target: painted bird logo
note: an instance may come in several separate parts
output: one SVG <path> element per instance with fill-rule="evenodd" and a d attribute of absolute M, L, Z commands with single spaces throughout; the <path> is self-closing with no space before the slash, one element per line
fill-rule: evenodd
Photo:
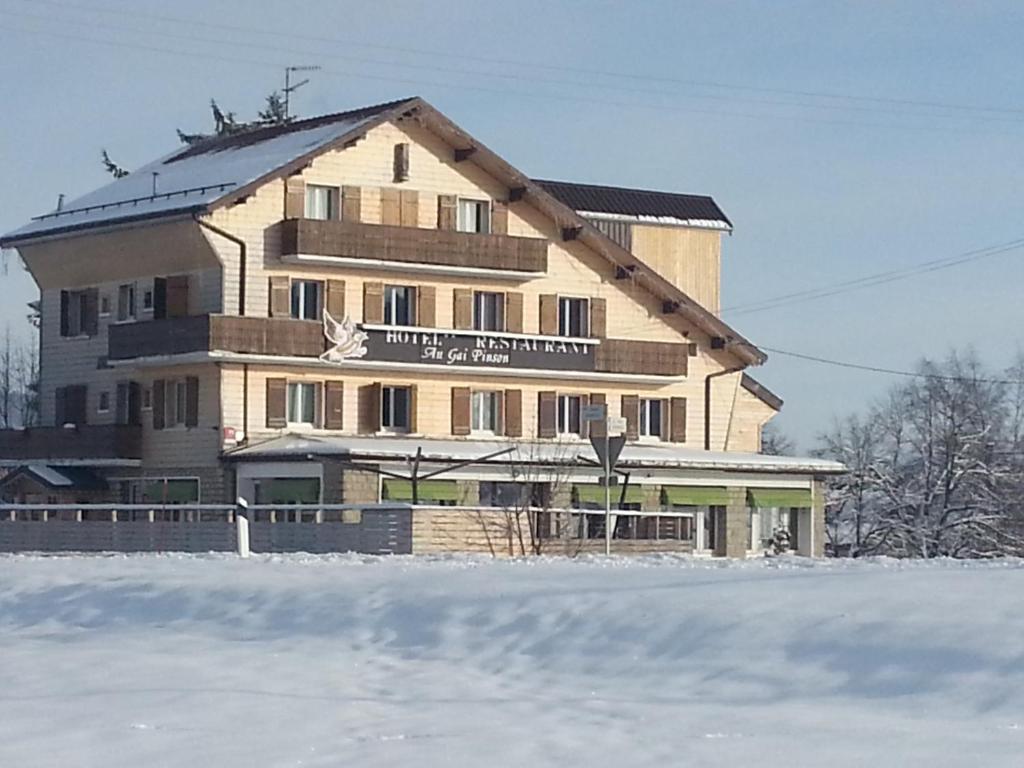
<path fill-rule="evenodd" d="M 346 316 L 343 321 L 339 322 L 332 317 L 325 308 L 323 315 L 323 332 L 331 346 L 318 358 L 322 361 L 332 363 L 340 363 L 347 359 L 363 357 L 368 353 L 364 343 L 368 337 L 367 333 L 357 328 L 350 318 Z"/>

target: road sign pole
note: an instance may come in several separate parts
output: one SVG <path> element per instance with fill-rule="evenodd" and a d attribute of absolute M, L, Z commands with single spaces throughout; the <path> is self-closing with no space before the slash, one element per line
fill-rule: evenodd
<path fill-rule="evenodd" d="M 610 429 L 606 418 L 605 423 L 604 438 L 605 442 L 604 461 L 605 499 L 605 553 L 607 557 L 611 554 L 611 505 L 610 461 L 609 440 Z"/>

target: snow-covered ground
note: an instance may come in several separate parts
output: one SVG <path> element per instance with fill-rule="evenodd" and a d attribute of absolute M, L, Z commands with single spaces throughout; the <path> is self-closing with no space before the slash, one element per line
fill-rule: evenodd
<path fill-rule="evenodd" d="M 870 563 L 785 561 L 714 563 L 679 558 L 494 561 L 479 559 L 260 557 L 244 562 L 228 557 L 119 556 L 115 557 L 0 557 L 0 766 L 418 766 L 929 766 L 1024 766 L 1024 563 Z"/>

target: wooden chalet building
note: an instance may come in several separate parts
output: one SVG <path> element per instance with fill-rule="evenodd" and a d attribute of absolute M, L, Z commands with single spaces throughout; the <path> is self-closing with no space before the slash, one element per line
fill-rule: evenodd
<path fill-rule="evenodd" d="M 528 500 L 539 537 L 600 539 L 604 518 L 583 514 L 604 499 L 589 443 L 583 407 L 597 403 L 627 422 L 614 532 L 620 550 L 687 550 L 735 557 L 759 551 L 774 531 L 785 527 L 799 553 L 821 555 L 824 542 L 821 478 L 843 468 L 827 461 L 761 455 L 760 431 L 782 402 L 745 372 L 766 359 L 756 346 L 719 319 L 721 237 L 733 226 L 712 198 L 530 179 L 419 97 L 201 142 L 172 153 L 4 236 L 1 244 L 17 249 L 41 289 L 41 427 L 0 434 L 0 461 L 12 469 L 2 493 L 17 501 L 232 502 L 240 496 L 255 504 L 414 502 L 414 552 L 484 548 L 488 513 Z"/>

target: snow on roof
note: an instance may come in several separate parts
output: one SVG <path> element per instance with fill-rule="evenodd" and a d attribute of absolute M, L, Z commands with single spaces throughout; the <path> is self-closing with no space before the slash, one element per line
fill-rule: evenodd
<path fill-rule="evenodd" d="M 446 461 L 462 461 L 475 459 L 512 446 L 511 455 L 494 458 L 496 462 L 513 462 L 517 463 L 575 461 L 578 454 L 587 454 L 592 450 L 586 441 L 561 443 L 553 442 L 419 439 L 411 437 L 337 437 L 288 434 L 253 445 L 237 449 L 227 454 L 230 458 L 243 459 L 337 455 L 405 458 L 414 456 L 421 448 L 423 460 Z M 685 469 L 709 469 L 836 474 L 844 472 L 846 467 L 837 462 L 822 459 L 733 452 L 706 451 L 669 444 L 627 443 L 620 456 L 619 465 L 671 467 Z"/>
<path fill-rule="evenodd" d="M 383 112 L 407 101 L 403 100 L 212 140 L 187 148 L 179 147 L 173 152 L 138 169 L 126 176 L 65 204 L 61 209 L 35 218 L 29 223 L 3 236 L 2 241 L 11 241 L 107 223 L 202 210 L 225 195 L 261 178 L 294 160 L 329 145 L 368 123 Z"/>

